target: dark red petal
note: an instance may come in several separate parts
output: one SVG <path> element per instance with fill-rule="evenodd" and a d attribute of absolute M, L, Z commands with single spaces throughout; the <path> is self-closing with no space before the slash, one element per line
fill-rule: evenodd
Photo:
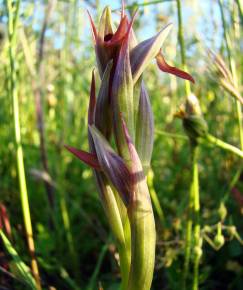
<path fill-rule="evenodd" d="M 121 20 L 116 32 L 115 33 L 111 39 L 112 40 L 110 40 L 104 43 L 108 46 L 113 46 L 118 44 L 123 40 L 127 33 L 128 29 L 128 20 L 126 14 Z"/>
<path fill-rule="evenodd" d="M 96 98 L 95 83 L 95 73 L 93 69 L 92 73 L 92 77 L 90 91 L 90 95 L 88 111 L 88 124 L 92 125 L 94 121 L 94 114 L 96 102 Z"/>
<path fill-rule="evenodd" d="M 191 81 L 192 83 L 196 83 L 195 82 L 193 78 L 190 74 L 186 72 L 176 68 L 176 67 L 171 66 L 167 64 L 161 52 L 156 56 L 156 58 L 157 64 L 161 71 L 172 74 L 184 79 Z"/>
<path fill-rule="evenodd" d="M 95 154 L 89 153 L 82 150 L 77 149 L 73 147 L 66 145 L 64 145 L 66 149 L 76 156 L 77 157 L 86 164 L 93 168 L 93 169 L 100 170 L 101 170 L 97 157 Z"/>
<path fill-rule="evenodd" d="M 106 43 L 108 47 L 109 46 L 113 46 L 121 43 L 125 38 L 129 38 L 130 32 L 136 16 L 137 14 L 137 10 L 136 10 L 130 22 L 130 24 L 126 15 L 122 18 L 117 30 L 113 36 L 111 40 Z"/>

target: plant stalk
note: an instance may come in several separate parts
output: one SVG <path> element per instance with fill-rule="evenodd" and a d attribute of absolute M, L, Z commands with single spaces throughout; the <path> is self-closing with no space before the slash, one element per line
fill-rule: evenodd
<path fill-rule="evenodd" d="M 17 46 L 17 28 L 19 13 L 20 0 L 17 1 L 14 7 L 11 0 L 6 0 L 6 3 L 8 15 L 8 27 L 9 45 L 8 49 L 10 64 L 10 93 L 12 100 L 14 123 L 15 137 L 16 151 L 17 165 L 20 193 L 21 203 L 28 247 L 31 259 L 31 267 L 36 283 L 37 290 L 41 290 L 41 286 L 39 272 L 37 262 L 35 255 L 35 250 L 32 227 L 28 196 L 26 181 L 25 172 L 23 152 L 21 140 L 21 135 L 19 113 L 19 108 L 18 89 L 17 85 L 18 81 L 17 76 L 17 68 L 16 70 L 17 62 L 16 48 Z"/>
<path fill-rule="evenodd" d="M 193 260 L 194 264 L 193 269 L 193 290 L 198 290 L 198 284 L 199 268 L 199 264 L 202 253 L 201 245 L 200 232 L 200 204 L 199 187 L 198 166 L 198 152 L 199 148 L 197 145 L 192 148 L 192 163 L 193 177 L 192 184 L 193 206 L 193 215 L 194 231 L 193 236 L 194 234 L 194 255 Z"/>
<path fill-rule="evenodd" d="M 187 71 L 186 60 L 185 46 L 184 37 L 183 25 L 182 21 L 181 2 L 180 0 L 176 0 L 177 4 L 177 8 L 178 26 L 178 38 L 180 47 L 181 61 L 183 69 L 183 70 Z M 190 81 L 185 81 L 185 91 L 187 96 L 189 96 L 191 93 Z"/>
<path fill-rule="evenodd" d="M 35 84 L 34 92 L 35 96 L 35 103 L 37 119 L 37 124 L 40 141 L 40 153 L 42 165 L 45 172 L 50 175 L 46 148 L 45 131 L 42 100 L 43 96 L 43 90 L 44 72 L 45 74 L 43 61 L 44 59 L 44 55 L 45 37 L 46 31 L 52 11 L 53 11 L 57 0 L 49 0 L 47 6 L 45 15 L 41 31 L 41 35 L 40 37 L 38 54 L 36 71 L 37 75 L 37 80 L 34 82 Z M 54 190 L 50 183 L 44 181 L 48 199 L 50 210 L 53 211 L 54 207 Z M 53 227 L 55 222 L 54 223 L 54 218 L 51 214 L 50 223 L 51 227 Z"/>
<path fill-rule="evenodd" d="M 225 150 L 233 153 L 242 158 L 243 158 L 243 151 L 236 147 L 221 140 L 217 138 L 210 134 L 206 134 L 208 135 L 201 141 L 204 143 L 210 143 L 215 145 Z"/>
<path fill-rule="evenodd" d="M 230 70 L 232 74 L 235 88 L 238 88 L 238 81 L 237 77 L 235 61 L 234 60 L 231 53 L 232 45 L 229 35 L 229 33 L 227 31 L 227 27 L 224 13 L 223 4 L 222 0 L 218 0 L 219 7 L 220 9 L 221 17 L 223 28 L 225 43 L 228 60 L 230 66 Z M 241 150 L 243 150 L 243 137 L 242 110 L 240 101 L 236 100 L 236 108 L 238 121 L 239 131 L 239 136 L 240 140 Z"/>
<path fill-rule="evenodd" d="M 198 164 L 197 166 L 198 150 L 198 145 L 196 145 L 191 142 L 191 148 L 192 170 L 192 179 L 190 189 L 189 201 L 188 206 L 188 217 L 186 227 L 185 253 L 185 257 L 182 281 L 182 286 L 184 290 L 188 289 L 187 286 L 187 280 L 190 262 L 192 245 L 192 230 L 194 224 L 194 229 L 193 233 L 195 245 L 195 249 L 199 248 L 200 236 L 199 213 L 200 206 L 199 199 Z M 182 65 L 184 70 L 187 72 L 185 47 L 183 27 L 182 18 L 181 5 L 181 1 L 177 0 L 178 28 L 178 36 L 180 47 L 181 59 Z M 198 251 L 194 251 L 194 260 L 193 283 L 193 290 L 198 290 L 198 278 L 200 255 L 195 253 Z M 190 82 L 186 80 L 185 85 L 185 90 L 186 96 L 190 96 L 191 92 Z"/>

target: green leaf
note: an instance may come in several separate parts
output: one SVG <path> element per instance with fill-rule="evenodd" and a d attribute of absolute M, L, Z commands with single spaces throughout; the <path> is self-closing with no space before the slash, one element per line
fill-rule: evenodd
<path fill-rule="evenodd" d="M 37 289 L 36 286 L 35 281 L 29 269 L 26 264 L 22 261 L 18 254 L 2 230 L 0 230 L 0 235 L 2 239 L 4 245 L 8 253 L 12 258 L 13 260 L 13 262 L 17 270 L 15 274 L 19 279 L 28 285 L 29 288 L 32 289 L 36 290 Z"/>

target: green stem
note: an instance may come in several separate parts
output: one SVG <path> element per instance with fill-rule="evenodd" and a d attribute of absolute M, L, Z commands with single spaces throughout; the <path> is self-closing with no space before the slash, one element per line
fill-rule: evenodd
<path fill-rule="evenodd" d="M 126 4 L 125 9 L 133 9 L 139 7 L 143 7 L 147 6 L 152 5 L 160 4 L 164 2 L 168 2 L 172 0 L 155 0 L 153 1 L 144 1 L 144 3 L 135 3 L 131 5 L 127 5 Z M 114 12 L 120 11 L 121 8 L 117 8 L 113 10 L 111 11 Z"/>
<path fill-rule="evenodd" d="M 97 282 L 97 278 L 100 271 L 101 266 L 104 259 L 106 253 L 108 249 L 110 241 L 111 241 L 111 237 L 109 237 L 107 241 L 103 246 L 100 253 L 95 269 L 93 273 L 89 282 L 89 284 L 86 290 L 92 290 L 96 288 L 95 285 Z"/>
<path fill-rule="evenodd" d="M 190 188 L 190 191 L 188 207 L 188 215 L 186 227 L 185 251 L 185 257 L 184 264 L 183 277 L 182 288 L 185 290 L 187 289 L 187 282 L 190 260 L 191 256 L 192 242 L 192 230 L 193 222 L 195 222 L 195 209 L 198 208 L 199 200 L 198 178 L 198 168 L 197 163 L 198 147 L 193 145 L 191 147 L 191 154 L 192 172 L 192 176 Z M 195 225 L 194 238 L 196 229 L 198 230 Z M 198 210 L 198 214 L 199 216 L 199 212 Z M 197 223 L 194 224 L 197 225 Z"/>
<path fill-rule="evenodd" d="M 188 206 L 188 217 L 186 227 L 185 253 L 185 257 L 183 273 L 183 277 L 182 286 L 184 290 L 188 289 L 187 286 L 187 280 L 190 262 L 191 255 L 192 241 L 192 227 L 195 223 L 194 234 L 193 232 L 196 247 L 198 247 L 198 236 L 200 237 L 199 212 L 199 198 L 198 175 L 198 169 L 197 162 L 198 148 L 195 144 L 191 144 L 191 148 L 192 166 L 192 179 L 190 189 L 189 201 Z M 185 47 L 183 27 L 182 21 L 181 2 L 180 0 L 177 0 L 178 27 L 178 36 L 180 47 L 181 59 L 182 65 L 184 70 L 187 72 Z M 193 285 L 193 290 L 198 289 L 198 272 L 200 256 L 195 254 L 194 257 L 194 262 Z M 185 85 L 185 90 L 187 97 L 191 94 L 190 82 L 186 80 Z"/>
<path fill-rule="evenodd" d="M 243 4 L 242 0 L 236 0 L 237 6 L 238 6 L 239 14 L 241 22 L 242 24 L 243 22 Z"/>
<path fill-rule="evenodd" d="M 233 153 L 242 158 L 243 158 L 243 151 L 238 148 L 223 141 L 213 136 L 214 135 L 207 134 L 207 135 L 204 140 L 201 140 L 203 144 L 204 143 L 210 143 L 215 145 L 225 150 Z"/>
<path fill-rule="evenodd" d="M 197 159 L 198 161 L 198 150 L 199 150 L 198 146 L 196 146 L 192 148 L 192 157 L 193 179 L 193 190 L 193 207 L 194 215 L 193 213 L 194 231 L 194 253 L 193 280 L 193 290 L 198 290 L 198 284 L 199 268 L 199 264 L 202 253 L 201 245 L 200 232 L 200 202 L 199 187 L 198 166 Z"/>
<path fill-rule="evenodd" d="M 121 289 L 123 290 L 127 289 L 127 287 L 129 276 L 129 272 L 131 260 L 130 258 L 131 250 L 126 243 L 123 244 L 118 247 L 118 249 L 120 262 L 120 266 L 122 279 Z"/>
<path fill-rule="evenodd" d="M 192 208 L 193 206 L 191 200 L 192 200 L 191 195 L 192 190 L 190 190 L 190 194 L 189 201 L 190 199 L 188 210 L 188 215 L 186 227 L 185 249 L 184 257 L 185 255 L 183 274 L 182 289 L 185 290 L 187 289 L 187 280 L 189 267 L 190 261 L 191 250 L 192 232 L 192 216 L 191 218 L 192 212 Z"/>
<path fill-rule="evenodd" d="M 151 169 L 150 169 L 147 176 L 147 182 L 149 189 L 150 195 L 155 209 L 160 220 L 162 226 L 165 226 L 165 220 L 164 213 L 160 204 L 160 202 L 157 194 L 154 188 L 153 180 L 154 176 L 153 170 Z"/>
<path fill-rule="evenodd" d="M 243 128 L 242 119 L 243 121 L 242 110 L 241 104 L 237 99 L 236 104 L 236 105 L 238 120 L 239 131 L 240 145 L 242 152 L 243 150 Z"/>
<path fill-rule="evenodd" d="M 180 46 L 181 59 L 182 65 L 184 70 L 187 71 L 186 60 L 185 46 L 184 37 L 183 26 L 182 19 L 181 6 L 181 2 L 180 0 L 176 0 L 177 4 L 177 8 L 178 26 L 178 38 Z M 191 90 L 190 83 L 189 81 L 185 81 L 185 91 L 187 96 L 191 94 Z"/>
<path fill-rule="evenodd" d="M 16 68 L 17 64 L 16 62 L 17 33 L 16 33 L 19 15 L 20 0 L 18 0 L 14 7 L 11 0 L 6 0 L 6 4 L 8 13 L 8 26 L 9 46 L 8 50 L 10 63 L 10 93 L 12 100 L 14 123 L 16 150 L 17 165 L 20 193 L 21 202 L 24 221 L 27 239 L 28 247 L 30 253 L 31 259 L 31 266 L 34 277 L 36 281 L 36 285 L 37 289 L 41 289 L 40 278 L 38 268 L 37 261 L 35 257 L 35 250 L 32 227 L 30 212 L 26 182 L 24 162 L 22 145 L 21 140 L 21 136 L 19 114 L 19 108 L 18 89 L 17 85 L 18 81 Z"/>

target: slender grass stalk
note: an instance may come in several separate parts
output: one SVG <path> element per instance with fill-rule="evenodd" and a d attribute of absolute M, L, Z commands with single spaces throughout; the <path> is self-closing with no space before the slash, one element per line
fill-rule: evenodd
<path fill-rule="evenodd" d="M 145 1 L 142 3 L 137 3 L 135 2 L 134 4 L 128 5 L 125 6 L 125 9 L 132 9 L 140 7 L 144 7 L 157 4 L 160 4 L 164 2 L 168 2 L 172 0 L 154 0 L 152 1 Z M 120 10 L 120 8 L 115 8 L 117 9 L 113 9 L 112 12 L 115 12 Z"/>
<path fill-rule="evenodd" d="M 218 0 L 221 15 L 221 19 L 223 26 L 224 35 L 227 54 L 228 60 L 230 65 L 230 69 L 233 77 L 234 85 L 237 89 L 239 87 L 234 59 L 232 58 L 231 51 L 231 43 L 227 29 L 224 13 L 223 4 L 222 0 Z M 236 100 L 236 108 L 238 123 L 239 132 L 240 146 L 242 152 L 243 150 L 243 121 L 242 108 L 240 102 L 241 101 Z M 224 200 L 228 199 L 229 194 L 239 179 L 243 168 L 242 164 L 238 169 L 233 177 L 228 189 L 225 195 L 224 196 Z M 236 0 L 239 9 L 240 19 L 242 23 L 242 1 L 241 0 L 237 1 Z"/>
<path fill-rule="evenodd" d="M 70 257 L 72 261 L 72 267 L 74 274 L 75 279 L 77 282 L 81 282 L 80 278 L 80 272 L 81 270 L 79 260 L 79 256 L 75 246 L 75 240 L 73 234 L 72 226 L 69 212 L 67 200 L 67 194 L 63 185 L 62 186 L 66 170 L 66 165 L 64 161 L 62 161 L 57 177 L 59 186 L 57 191 L 58 191 L 58 199 L 60 209 L 59 210 L 62 220 L 65 231 L 65 236 L 67 243 Z M 60 145 L 65 138 L 67 130 L 68 123 L 68 119 L 63 108 L 67 108 L 67 94 L 68 96 L 67 87 L 68 84 L 67 79 L 67 68 L 70 62 L 69 56 L 71 37 L 71 33 L 67 33 L 72 31 L 72 27 L 74 19 L 75 19 L 74 14 L 76 10 L 76 1 L 72 1 L 71 6 L 67 14 L 64 13 L 65 20 L 66 26 L 64 37 L 64 46 L 60 54 L 60 74 L 62 81 L 62 85 L 60 95 L 60 103 L 63 99 L 63 106 L 59 111 L 60 117 L 64 125 L 63 130 L 60 137 Z M 61 157 L 61 161 L 65 159 L 63 155 L 63 149 L 61 146 L 59 149 L 59 153 Z"/>
<path fill-rule="evenodd" d="M 192 176 L 191 180 L 189 200 L 188 209 L 188 216 L 186 228 L 185 256 L 184 265 L 183 278 L 182 285 L 183 289 L 188 289 L 187 285 L 187 281 L 189 270 L 190 261 L 193 241 L 194 241 L 193 256 L 193 290 L 198 290 L 198 284 L 199 266 L 200 258 L 202 254 L 201 246 L 200 229 L 200 202 L 199 187 L 198 164 L 198 154 L 199 148 L 198 144 L 191 143 L 191 160 Z"/>
<path fill-rule="evenodd" d="M 242 0 L 236 0 L 236 2 L 238 7 L 240 18 L 242 24 L 243 22 L 243 4 Z"/>
<path fill-rule="evenodd" d="M 18 81 L 16 68 L 17 62 L 16 57 L 17 35 L 17 28 L 19 13 L 20 0 L 17 1 L 14 7 L 11 0 L 6 0 L 6 3 L 8 15 L 8 27 L 9 45 L 8 49 L 10 64 L 10 93 L 12 100 L 14 122 L 15 136 L 16 150 L 17 166 L 19 181 L 21 203 L 28 246 L 31 258 L 31 266 L 32 270 L 36 283 L 37 289 L 41 289 L 41 285 L 37 262 L 35 255 L 35 250 L 32 227 L 30 212 L 26 182 L 25 173 L 22 144 L 21 141 L 21 136 L 19 114 L 19 110 L 18 87 L 17 88 Z"/>
<path fill-rule="evenodd" d="M 46 146 L 45 131 L 43 109 L 42 101 L 43 95 L 43 84 L 45 71 L 44 70 L 44 62 L 43 64 L 44 57 L 45 37 L 50 18 L 56 4 L 56 0 L 49 0 L 47 5 L 44 19 L 41 31 L 37 61 L 37 66 L 36 70 L 37 76 L 37 81 L 35 81 L 35 86 L 34 90 L 35 96 L 35 103 L 37 119 L 37 124 L 40 141 L 40 153 L 42 165 L 45 172 L 50 176 L 47 154 Z M 54 192 L 53 188 L 50 183 L 43 181 L 46 189 L 50 210 L 52 212 L 54 208 Z M 50 217 L 50 224 L 52 228 L 55 225 L 54 218 L 51 213 Z"/>
<path fill-rule="evenodd" d="M 60 169 L 58 181 L 59 186 L 57 190 L 58 194 L 59 203 L 61 216 L 65 232 L 65 236 L 67 243 L 68 250 L 72 261 L 73 270 L 75 278 L 79 283 L 80 281 L 80 266 L 78 256 L 78 254 L 76 250 L 75 245 L 70 218 L 66 197 L 66 194 L 63 188 L 62 183 L 65 174 L 65 166 L 62 162 Z M 60 156 L 62 156 L 62 152 L 60 152 Z"/>
<path fill-rule="evenodd" d="M 1 229 L 0 230 L 0 236 L 3 243 L 8 253 L 12 258 L 15 265 L 18 271 L 16 271 L 17 277 L 13 276 L 15 275 L 9 274 L 11 275 L 10 277 L 14 278 L 22 282 L 26 284 L 24 285 L 33 290 L 36 290 L 36 284 L 34 279 L 31 273 L 30 272 L 29 267 L 27 267 L 25 263 L 22 261 L 17 252 L 10 242 L 7 237 Z M 7 270 L 6 273 L 8 273 Z"/>
<path fill-rule="evenodd" d="M 194 238 L 194 256 L 193 263 L 194 261 L 193 272 L 193 290 L 198 290 L 198 286 L 199 266 L 200 258 L 202 254 L 201 246 L 200 231 L 200 204 L 199 187 L 198 166 L 198 152 L 199 148 L 197 145 L 195 146 L 192 145 L 192 167 L 193 175 L 192 184 L 193 206 L 193 216 L 194 230 L 193 234 Z"/>
<path fill-rule="evenodd" d="M 208 143 L 210 143 L 221 148 L 225 150 L 233 153 L 242 158 L 243 158 L 243 151 L 236 147 L 221 140 L 217 138 L 210 134 L 207 134 L 205 138 L 205 139 L 200 140 L 205 144 Z"/>
<path fill-rule="evenodd" d="M 96 284 L 98 275 L 103 261 L 106 253 L 107 253 L 108 248 L 111 238 L 110 236 L 107 241 L 108 242 L 104 244 L 101 250 L 96 266 L 94 271 L 89 282 L 89 284 L 86 290 L 92 290 L 96 288 L 95 285 Z"/>
<path fill-rule="evenodd" d="M 177 8 L 178 26 L 178 36 L 180 48 L 181 60 L 183 68 L 183 70 L 187 71 L 186 60 L 185 48 L 184 35 L 182 19 L 181 6 L 181 2 L 180 0 L 176 0 L 177 4 Z M 189 81 L 185 81 L 185 91 L 187 96 L 190 95 L 191 91 L 190 83 Z"/>
<path fill-rule="evenodd" d="M 162 226 L 165 226 L 165 220 L 164 213 L 162 209 L 161 204 L 160 204 L 158 196 L 154 188 L 153 182 L 154 174 L 151 168 L 148 173 L 147 180 L 148 185 L 151 198 L 152 201 L 155 209 L 156 211 Z"/>
<path fill-rule="evenodd" d="M 198 149 L 196 145 L 192 145 L 191 153 L 192 159 L 192 179 L 191 183 L 189 199 L 188 208 L 188 217 L 186 227 L 185 252 L 185 257 L 183 273 L 182 278 L 182 283 L 183 289 L 187 290 L 187 279 L 189 268 L 191 254 L 192 242 L 192 228 L 194 223 L 195 225 L 193 234 L 196 248 L 198 245 L 198 241 L 200 238 L 199 212 L 199 190 L 197 157 L 198 153 Z M 186 60 L 185 48 L 183 28 L 181 6 L 181 1 L 177 0 L 178 27 L 178 37 L 180 46 L 181 60 L 184 70 L 187 71 Z M 194 254 L 194 260 L 193 283 L 193 290 L 198 289 L 198 272 L 200 256 Z M 187 80 L 185 83 L 185 92 L 188 97 L 191 93 L 191 89 L 190 84 Z"/>
<path fill-rule="evenodd" d="M 228 60 L 230 65 L 230 69 L 233 77 L 234 85 L 237 89 L 238 87 L 238 82 L 236 70 L 236 65 L 231 53 L 232 48 L 232 44 L 228 33 L 227 30 L 227 26 L 226 24 L 222 0 L 218 0 L 219 7 L 220 9 L 221 17 L 223 28 L 225 43 Z M 240 140 L 241 150 L 243 150 L 243 137 L 242 110 L 240 102 L 237 99 L 236 101 L 236 108 L 238 121 L 239 131 L 239 136 Z"/>
<path fill-rule="evenodd" d="M 192 174 L 192 178 L 190 188 L 189 198 L 188 205 L 188 214 L 186 226 L 185 248 L 184 256 L 185 256 L 182 280 L 182 289 L 186 290 L 187 288 L 187 282 L 189 267 L 191 254 L 192 240 L 192 232 L 193 216 L 194 196 L 194 174 Z M 193 155 L 195 154 L 191 154 L 192 156 L 192 165 L 193 163 Z M 195 166 L 192 167 L 195 168 Z"/>

